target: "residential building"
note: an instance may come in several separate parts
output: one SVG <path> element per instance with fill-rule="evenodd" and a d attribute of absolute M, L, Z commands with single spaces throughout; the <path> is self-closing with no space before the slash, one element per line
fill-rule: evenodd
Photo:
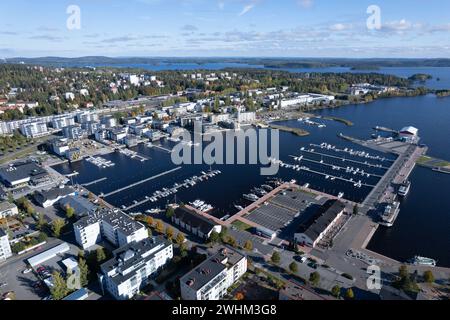
<path fill-rule="evenodd" d="M 155 237 L 146 239 L 128 244 L 118 249 L 113 252 L 114 258 L 101 265 L 99 278 L 103 289 L 109 293 L 118 300 L 123 300 L 130 299 L 138 293 L 142 288 L 148 284 L 151 277 L 157 274 L 173 257 L 173 245 L 162 237 Z"/>
<path fill-rule="evenodd" d="M 105 116 L 101 118 L 101 124 L 106 128 L 112 128 L 117 126 L 117 119 L 112 116 Z"/>
<path fill-rule="evenodd" d="M 324 237 L 336 224 L 337 220 L 345 213 L 345 204 L 338 200 L 328 200 L 324 205 L 317 210 L 315 214 L 311 215 L 308 219 L 300 224 L 294 236 L 295 241 L 299 244 L 311 247 L 315 247 Z"/>
<path fill-rule="evenodd" d="M 20 126 L 20 130 L 22 134 L 28 138 L 38 138 L 49 134 L 48 128 L 46 123 L 42 122 L 33 122 L 31 123 L 23 124 Z"/>
<path fill-rule="evenodd" d="M 64 137 L 73 140 L 78 140 L 83 138 L 84 134 L 85 134 L 80 125 L 71 125 L 63 128 L 63 133 Z"/>
<path fill-rule="evenodd" d="M 183 207 L 178 207 L 175 211 L 174 215 L 172 217 L 172 222 L 179 226 L 185 230 L 202 239 L 207 240 L 211 235 L 213 231 L 219 233 L 223 230 L 221 226 L 195 212 Z"/>
<path fill-rule="evenodd" d="M 17 215 L 19 213 L 18 209 L 16 205 L 11 203 L 7 201 L 3 201 L 5 202 L 0 202 L 0 219 L 2 219 L 8 217 Z"/>
<path fill-rule="evenodd" d="M 246 273 L 247 269 L 247 258 L 243 255 L 234 250 L 223 247 L 218 252 L 203 262 L 198 266 L 180 279 L 181 296 L 183 300 L 221 300 L 227 293 L 227 289 L 233 285 L 238 279 Z"/>
<path fill-rule="evenodd" d="M 294 106 L 300 105 L 304 105 L 313 101 L 313 98 L 309 95 L 299 95 L 291 98 L 280 100 L 280 108 L 288 108 Z"/>
<path fill-rule="evenodd" d="M 52 120 L 52 127 L 57 130 L 60 130 L 66 127 L 71 126 L 75 124 L 75 120 L 73 116 L 69 116 L 69 117 L 56 118 Z"/>
<path fill-rule="evenodd" d="M 105 239 L 116 246 L 120 247 L 132 242 L 142 240 L 148 238 L 148 232 L 144 225 L 136 221 L 123 212 L 117 209 L 112 210 L 108 209 L 101 209 L 101 210 L 93 213 L 88 216 L 84 217 L 74 224 L 75 237 L 78 244 L 84 249 L 90 248 L 103 239 Z"/>
<path fill-rule="evenodd" d="M 12 256 L 12 253 L 10 245 L 9 240 L 8 234 L 1 228 L 0 229 L 0 261 L 3 261 L 7 259 Z"/>

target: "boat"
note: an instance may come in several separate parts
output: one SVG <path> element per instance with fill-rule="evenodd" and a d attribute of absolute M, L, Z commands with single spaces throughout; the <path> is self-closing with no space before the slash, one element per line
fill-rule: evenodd
<path fill-rule="evenodd" d="M 437 261 L 433 259 L 419 256 L 415 256 L 414 258 L 410 260 L 410 263 L 414 265 L 432 266 L 435 267 L 437 263 Z"/>
<path fill-rule="evenodd" d="M 404 197 L 408 194 L 410 190 L 411 182 L 409 181 L 405 181 L 402 185 L 401 183 L 398 193 L 399 196 Z"/>
<path fill-rule="evenodd" d="M 400 203 L 398 202 L 394 202 L 391 204 L 387 204 L 384 211 L 381 215 L 381 220 L 380 224 L 387 227 L 392 227 L 400 211 L 399 206 L 400 208 Z"/>
<path fill-rule="evenodd" d="M 238 205 L 234 205 L 235 208 L 240 211 L 244 210 L 244 208 L 243 207 Z"/>

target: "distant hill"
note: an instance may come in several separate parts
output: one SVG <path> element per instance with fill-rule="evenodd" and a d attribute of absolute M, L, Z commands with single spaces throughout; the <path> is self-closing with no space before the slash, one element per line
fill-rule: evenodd
<path fill-rule="evenodd" d="M 6 59 L 2 62 L 11 63 L 22 63 L 38 65 L 59 66 L 106 66 L 142 64 L 154 65 L 163 64 L 190 63 L 202 64 L 209 63 L 241 63 L 253 65 L 260 65 L 272 68 L 315 68 L 338 67 L 347 67 L 356 70 L 376 70 L 382 67 L 450 67 L 450 59 L 393 59 L 389 58 L 359 59 L 337 58 L 249 58 L 221 57 L 201 58 L 189 57 L 185 58 L 165 57 L 121 57 L 87 56 L 85 57 L 72 58 L 56 57 L 24 58 L 19 57 Z"/>

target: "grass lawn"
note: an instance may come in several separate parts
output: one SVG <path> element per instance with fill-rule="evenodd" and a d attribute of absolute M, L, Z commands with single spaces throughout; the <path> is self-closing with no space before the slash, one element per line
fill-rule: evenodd
<path fill-rule="evenodd" d="M 234 226 L 239 230 L 244 231 L 248 230 L 252 228 L 251 226 L 241 221 L 237 220 L 236 220 L 231 224 Z"/>

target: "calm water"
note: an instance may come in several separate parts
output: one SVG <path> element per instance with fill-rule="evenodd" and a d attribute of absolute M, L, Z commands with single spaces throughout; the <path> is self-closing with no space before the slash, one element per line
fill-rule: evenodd
<path fill-rule="evenodd" d="M 448 140 L 450 136 L 450 98 L 439 99 L 431 95 L 423 97 L 401 98 L 379 100 L 371 104 L 345 107 L 320 111 L 320 115 L 332 115 L 352 120 L 355 124 L 352 128 L 333 121 L 320 121 L 326 124 L 327 128 L 305 127 L 312 134 L 307 137 L 300 137 L 287 133 L 281 133 L 280 159 L 288 163 L 297 164 L 290 156 L 304 154 L 305 158 L 315 161 L 325 160 L 325 163 L 344 166 L 340 161 L 318 155 L 313 155 L 300 152 L 301 147 L 312 148 L 311 144 L 329 143 L 341 148 L 349 147 L 359 151 L 364 149 L 337 138 L 339 132 L 357 137 L 368 138 L 377 124 L 396 129 L 409 125 L 418 127 L 424 143 L 430 147 L 429 153 L 434 156 L 450 160 L 450 144 Z M 450 175 L 439 174 L 427 169 L 417 168 L 411 176 L 412 186 L 411 193 L 402 203 L 401 212 L 393 228 L 380 228 L 369 245 L 371 249 L 400 260 L 405 260 L 417 254 L 431 257 L 439 260 L 439 265 L 450 266 L 450 201 L 447 194 L 450 190 Z M 117 153 L 109 154 L 106 158 L 117 164 L 114 168 L 100 169 L 85 161 L 71 165 L 62 165 L 55 168 L 62 173 L 80 172 L 76 182 L 85 183 L 107 176 L 108 180 L 89 187 L 95 193 L 106 193 L 174 168 L 168 153 L 141 145 L 136 150 L 150 157 L 149 161 L 142 163 Z M 212 168 L 221 170 L 222 174 L 188 189 L 180 189 L 176 201 L 190 202 L 199 198 L 215 206 L 213 214 L 218 217 L 236 213 L 235 204 L 245 205 L 246 201 L 241 198 L 244 193 L 249 193 L 252 188 L 265 183 L 267 178 L 260 176 L 258 165 L 215 166 Z M 140 201 L 155 191 L 182 181 L 209 169 L 209 166 L 187 165 L 180 170 L 106 198 L 107 201 L 119 207 L 132 205 L 135 200 Z M 360 201 L 371 191 L 370 187 L 355 188 L 352 183 L 341 181 L 329 181 L 323 176 L 306 172 L 297 172 L 290 169 L 282 168 L 277 176 L 285 180 L 296 179 L 300 184 L 309 183 L 313 188 L 337 195 L 340 192 L 344 192 L 347 199 Z M 131 212 L 142 212 L 151 208 L 163 207 L 166 202 L 176 200 L 172 196 L 158 203 L 148 203 L 132 209 Z M 317 171 L 338 175 L 335 171 L 319 163 L 304 162 L 300 164 Z M 362 164 L 358 166 L 373 174 L 383 174 L 383 170 L 366 168 Z M 363 182 L 372 185 L 379 181 L 376 177 L 362 178 Z M 294 120 L 284 123 L 291 126 L 304 127 L 300 122 Z M 316 147 L 316 151 L 342 156 L 329 151 L 323 151 Z M 172 142 L 165 142 L 167 147 L 171 147 Z M 365 150 L 374 155 L 379 154 L 370 150 Z M 380 164 L 389 166 L 389 160 Z M 348 175 L 341 173 L 339 175 L 349 179 Z"/>

